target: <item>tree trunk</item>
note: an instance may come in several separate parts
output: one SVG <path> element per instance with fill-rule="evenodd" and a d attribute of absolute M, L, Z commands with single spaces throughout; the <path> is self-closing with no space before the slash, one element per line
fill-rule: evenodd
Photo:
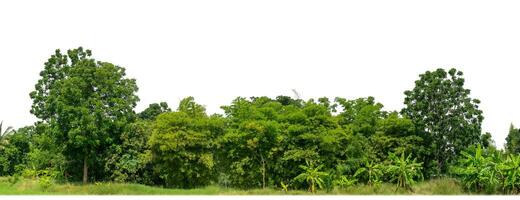
<path fill-rule="evenodd" d="M 263 174 L 262 172 L 263 178 L 263 189 L 267 188 L 266 187 L 266 171 L 265 160 L 262 165 L 264 166 L 262 166 L 263 168 Z"/>
<path fill-rule="evenodd" d="M 83 184 L 87 184 L 88 182 L 88 171 L 87 156 L 84 157 L 83 173 Z"/>

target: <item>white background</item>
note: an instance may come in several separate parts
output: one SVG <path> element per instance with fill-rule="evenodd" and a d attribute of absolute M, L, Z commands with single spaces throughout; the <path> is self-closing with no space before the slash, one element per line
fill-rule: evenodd
<path fill-rule="evenodd" d="M 140 89 L 138 93 L 141 99 L 136 111 L 141 111 L 150 103 L 166 101 L 174 108 L 182 97 L 192 96 L 211 113 L 222 113 L 219 107 L 228 104 L 236 97 L 292 95 L 291 88 L 299 91 L 304 99 L 326 96 L 332 98 L 337 96 L 349 98 L 373 96 L 389 110 L 402 109 L 405 90 L 412 88 L 420 73 L 440 67 L 446 68 L 455 67 L 465 72 L 466 87 L 472 90 L 472 97 L 481 99 L 485 118 L 483 130 L 491 132 L 498 146 L 502 146 L 511 122 L 520 125 L 519 67 L 520 63 L 520 6 L 515 1 L 445 0 L 425 1 L 415 0 L 369 1 L 287 1 L 277 0 L 247 1 L 243 0 L 231 1 L 95 1 L 0 1 L 0 120 L 16 127 L 32 124 L 36 119 L 29 113 L 31 101 L 28 95 L 33 89 L 45 62 L 56 48 L 64 50 L 81 46 L 92 50 L 95 58 L 125 67 L 129 77 L 136 78 Z"/>

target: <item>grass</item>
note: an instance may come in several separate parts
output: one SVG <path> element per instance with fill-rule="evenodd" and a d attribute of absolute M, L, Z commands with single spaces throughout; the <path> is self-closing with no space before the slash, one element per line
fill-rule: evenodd
<path fill-rule="evenodd" d="M 69 183 L 63 184 L 56 184 L 47 189 L 42 188 L 36 180 L 24 179 L 13 185 L 4 177 L 0 177 L 0 195 L 311 195 L 307 191 L 299 190 L 290 190 L 286 193 L 278 189 L 256 189 L 244 190 L 228 188 L 224 188 L 216 186 L 208 186 L 203 188 L 191 189 L 169 189 L 136 184 L 106 183 L 98 183 L 85 185 Z M 460 185 L 454 179 L 438 179 L 418 183 L 413 188 L 413 192 L 401 189 L 397 190 L 394 184 L 382 184 L 378 186 L 359 185 L 343 190 L 336 189 L 328 193 L 322 190 L 318 191 L 317 195 L 456 195 L 465 194 Z"/>

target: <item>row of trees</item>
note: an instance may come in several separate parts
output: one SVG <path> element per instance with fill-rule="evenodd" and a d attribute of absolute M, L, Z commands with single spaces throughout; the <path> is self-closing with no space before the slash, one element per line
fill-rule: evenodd
<path fill-rule="evenodd" d="M 0 176 L 45 170 L 57 180 L 72 181 L 107 181 L 130 182 L 181 188 L 190 188 L 213 184 L 243 188 L 272 187 L 315 188 L 315 185 L 348 185 L 357 182 L 376 184 L 383 181 L 396 182 L 399 186 L 408 187 L 417 178 L 432 178 L 448 174 L 462 151 L 474 145 L 492 146 L 490 133 L 481 134 L 482 112 L 478 106 L 480 101 L 470 97 L 470 90 L 464 88 L 463 73 L 454 69 L 429 71 L 420 75 L 413 89 L 405 92 L 405 108 L 400 111 L 387 111 L 372 97 L 354 99 L 336 98 L 332 100 L 327 98 L 305 100 L 282 96 L 274 98 L 265 97 L 237 98 L 229 105 L 223 106 L 224 115 L 208 115 L 202 105 L 197 104 L 192 97 L 184 98 L 175 111 L 165 103 L 152 104 L 141 113 L 135 113 L 134 108 L 139 99 L 136 94 L 138 88 L 135 80 L 127 78 L 124 68 L 109 63 L 94 60 L 89 50 L 78 48 L 63 54 L 58 50 L 46 63 L 34 90 L 30 95 L 33 101 L 31 112 L 40 119 L 35 125 L 22 128 L 0 143 Z M 514 128 L 508 140 L 508 152 L 518 153 L 518 130 Z"/>

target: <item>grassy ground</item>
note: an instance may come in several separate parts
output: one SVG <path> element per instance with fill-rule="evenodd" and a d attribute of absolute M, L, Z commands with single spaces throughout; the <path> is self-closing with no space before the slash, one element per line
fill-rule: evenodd
<path fill-rule="evenodd" d="M 77 184 L 56 184 L 47 189 L 43 189 L 36 180 L 23 180 L 13 185 L 5 178 L 0 177 L 0 195 L 283 195 L 287 194 L 292 195 L 309 195 L 309 192 L 298 190 L 290 190 L 286 193 L 278 189 L 260 189 L 242 190 L 212 186 L 196 189 L 185 190 L 181 189 L 169 189 L 147 186 L 136 184 L 101 183 L 85 185 Z M 394 184 L 383 184 L 378 187 L 363 185 L 354 186 L 345 190 L 335 190 L 329 193 L 320 190 L 317 195 L 451 195 L 464 194 L 459 184 L 455 181 L 451 179 L 439 179 L 419 183 L 413 187 L 414 191 L 398 190 L 397 192 Z"/>

